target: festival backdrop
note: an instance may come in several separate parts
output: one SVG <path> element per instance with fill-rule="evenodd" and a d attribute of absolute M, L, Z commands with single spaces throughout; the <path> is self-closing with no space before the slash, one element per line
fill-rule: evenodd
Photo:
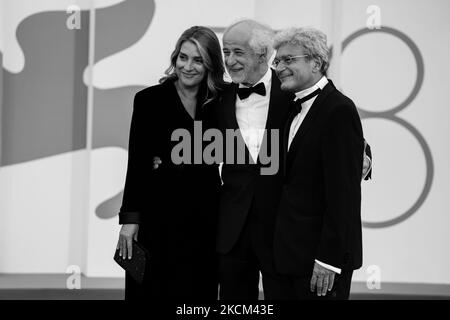
<path fill-rule="evenodd" d="M 221 37 L 225 26 L 242 17 L 255 18 L 278 30 L 290 26 L 312 26 L 326 31 L 333 54 L 330 76 L 341 90 L 354 100 L 360 112 L 365 135 L 373 150 L 373 180 L 362 182 L 362 208 L 364 251 L 364 266 L 354 274 L 354 281 L 366 282 L 375 273 L 382 282 L 415 283 L 450 283 L 450 258 L 448 252 L 450 216 L 446 208 L 450 183 L 450 152 L 448 146 L 450 110 L 448 106 L 450 39 L 450 2 L 443 0 L 334 0 L 309 1 L 301 0 L 42 0 L 1 0 L 0 8 L 0 273 L 65 273 L 70 265 L 77 265 L 86 276 L 107 277 L 123 277 L 123 272 L 112 260 L 119 232 L 118 215 L 126 171 L 128 135 L 134 93 L 145 87 L 156 84 L 169 64 L 170 54 L 180 33 L 192 25 L 208 25 Z"/>

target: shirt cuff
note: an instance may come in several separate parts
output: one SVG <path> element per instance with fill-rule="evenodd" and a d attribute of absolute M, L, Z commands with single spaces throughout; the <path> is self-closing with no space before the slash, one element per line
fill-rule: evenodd
<path fill-rule="evenodd" d="M 338 268 L 332 266 L 319 261 L 320 260 L 315 259 L 315 262 L 323 267 L 328 269 L 338 274 L 341 274 L 341 270 L 342 269 Z"/>

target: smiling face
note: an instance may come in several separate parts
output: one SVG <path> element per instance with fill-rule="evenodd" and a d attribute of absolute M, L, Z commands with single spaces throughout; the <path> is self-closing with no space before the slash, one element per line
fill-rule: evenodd
<path fill-rule="evenodd" d="M 178 54 L 175 66 L 175 72 L 181 85 L 188 87 L 192 87 L 199 86 L 203 79 L 205 78 L 207 71 L 202 58 L 196 45 L 189 41 L 185 41 L 181 46 L 179 54 Z"/>
<path fill-rule="evenodd" d="M 277 75 L 281 82 L 281 89 L 287 91 L 295 93 L 313 86 L 321 77 L 320 71 L 320 65 L 318 65 L 316 61 L 307 57 L 294 59 L 289 65 L 282 61 L 279 63 L 275 70 Z M 288 56 L 292 57 L 306 54 L 301 47 L 286 43 L 280 46 L 277 51 L 275 59 L 282 60 Z"/>
<path fill-rule="evenodd" d="M 223 50 L 226 68 L 231 78 L 234 83 L 241 83 L 248 86 L 252 86 L 253 85 L 262 78 L 267 70 L 264 66 L 265 60 L 262 59 L 260 54 L 255 53 L 249 44 L 251 33 L 243 24 L 232 27 L 223 37 Z"/>

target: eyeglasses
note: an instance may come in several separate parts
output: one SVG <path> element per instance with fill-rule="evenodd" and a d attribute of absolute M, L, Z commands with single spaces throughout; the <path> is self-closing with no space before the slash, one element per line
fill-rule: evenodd
<path fill-rule="evenodd" d="M 279 58 L 275 58 L 272 63 L 272 67 L 275 68 L 277 68 L 280 62 L 282 62 L 286 65 L 292 64 L 291 63 L 299 58 L 303 57 L 307 57 L 309 55 L 298 55 L 296 56 L 288 56 Z"/>

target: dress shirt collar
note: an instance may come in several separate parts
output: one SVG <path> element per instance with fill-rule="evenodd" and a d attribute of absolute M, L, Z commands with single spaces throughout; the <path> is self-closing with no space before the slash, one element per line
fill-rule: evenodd
<path fill-rule="evenodd" d="M 271 68 L 268 68 L 268 69 L 264 76 L 258 81 L 252 86 L 254 86 L 261 82 L 264 84 L 266 91 L 266 93 L 270 92 L 269 90 L 271 85 L 272 73 Z M 240 83 L 238 88 L 241 88 L 248 87 Z"/>
<path fill-rule="evenodd" d="M 322 76 L 322 78 L 312 86 L 299 92 L 295 93 L 296 98 L 295 99 L 295 100 L 300 99 L 308 95 L 313 92 L 317 89 L 323 89 L 326 85 L 328 82 L 328 78 L 327 80 L 326 76 Z"/>

